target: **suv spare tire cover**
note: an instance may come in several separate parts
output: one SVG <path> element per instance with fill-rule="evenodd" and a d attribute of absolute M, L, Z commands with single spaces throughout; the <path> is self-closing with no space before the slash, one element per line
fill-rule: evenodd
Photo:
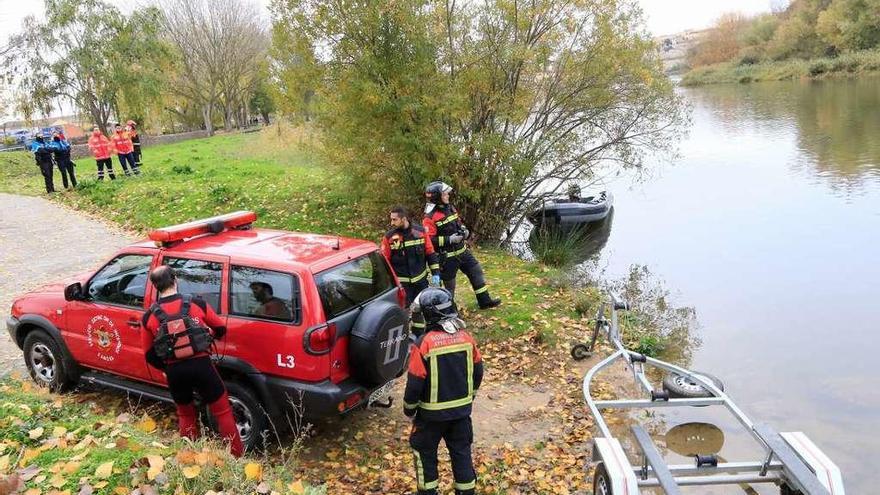
<path fill-rule="evenodd" d="M 366 387 L 375 387 L 383 384 L 398 376 L 407 364 L 409 345 L 407 315 L 405 311 L 397 305 L 387 301 L 375 301 L 364 308 L 353 325 L 349 345 L 349 359 L 352 374 L 359 383 Z"/>

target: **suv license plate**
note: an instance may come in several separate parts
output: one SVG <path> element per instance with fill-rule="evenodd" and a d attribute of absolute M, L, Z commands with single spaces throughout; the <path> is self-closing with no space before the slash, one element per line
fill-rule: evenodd
<path fill-rule="evenodd" d="M 377 389 L 373 391 L 370 395 L 368 399 L 368 407 L 373 403 L 378 401 L 389 395 L 397 381 L 397 379 L 393 379 Z"/>

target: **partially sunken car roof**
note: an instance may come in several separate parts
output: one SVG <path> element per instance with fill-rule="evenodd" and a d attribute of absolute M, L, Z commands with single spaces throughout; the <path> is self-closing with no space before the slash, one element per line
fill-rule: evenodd
<path fill-rule="evenodd" d="M 318 271 L 340 263 L 354 254 L 358 255 L 377 249 L 376 244 L 367 241 L 343 237 L 266 229 L 251 229 L 226 231 L 218 234 L 207 234 L 190 239 L 166 249 L 166 253 L 173 254 L 199 253 L 231 257 L 232 261 L 240 259 L 262 260 L 268 262 L 261 265 L 266 268 L 271 268 L 273 264 L 284 265 L 301 265 L 314 271 Z M 149 240 L 136 244 L 139 247 L 155 247 L 154 242 Z"/>

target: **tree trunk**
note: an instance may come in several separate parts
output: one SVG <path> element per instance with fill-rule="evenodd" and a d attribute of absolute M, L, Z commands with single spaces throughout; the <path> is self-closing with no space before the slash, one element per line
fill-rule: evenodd
<path fill-rule="evenodd" d="M 214 135 L 214 131 L 212 119 L 212 104 L 205 104 L 202 111 L 205 124 L 205 129 L 210 137 Z"/>

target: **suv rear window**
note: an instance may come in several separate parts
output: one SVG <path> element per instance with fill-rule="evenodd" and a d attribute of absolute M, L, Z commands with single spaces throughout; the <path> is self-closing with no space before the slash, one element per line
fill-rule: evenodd
<path fill-rule="evenodd" d="M 323 306 L 328 320 L 352 308 L 360 305 L 386 292 L 394 286 L 393 280 L 384 258 L 377 252 L 373 252 L 317 274 L 316 281 Z"/>

